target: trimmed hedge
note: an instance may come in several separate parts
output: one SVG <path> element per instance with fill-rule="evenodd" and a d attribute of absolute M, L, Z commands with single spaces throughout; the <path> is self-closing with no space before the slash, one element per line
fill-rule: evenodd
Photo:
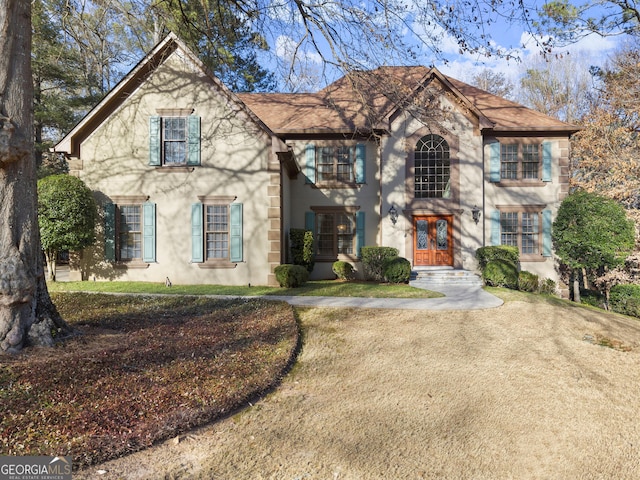
<path fill-rule="evenodd" d="M 517 268 L 509 261 L 501 259 L 497 259 L 488 263 L 482 273 L 482 277 L 486 285 L 497 287 L 504 287 L 512 289 L 517 289 L 519 276 Z"/>
<path fill-rule="evenodd" d="M 305 267 L 308 272 L 312 271 L 315 265 L 313 250 L 313 234 L 310 230 L 291 228 L 289 232 L 290 245 L 293 264 Z"/>
<path fill-rule="evenodd" d="M 364 276 L 365 280 L 371 280 L 379 282 L 384 282 L 384 263 L 387 259 L 397 257 L 399 252 L 397 248 L 389 247 L 365 246 L 361 248 L 361 258 L 363 266 Z"/>
<path fill-rule="evenodd" d="M 527 271 L 520 271 L 518 278 L 518 289 L 522 291 L 534 293 L 539 291 L 539 276 Z"/>
<path fill-rule="evenodd" d="M 492 246 L 482 247 L 476 250 L 476 258 L 479 263 L 480 270 L 483 271 L 490 262 L 497 260 L 503 260 L 512 263 L 517 268 L 519 264 L 519 249 L 515 246 L 511 246 L 501 245 L 499 246 Z"/>
<path fill-rule="evenodd" d="M 294 288 L 302 286 L 308 281 L 309 273 L 307 269 L 300 265 L 282 264 L 275 267 L 274 272 L 280 287 L 290 288 Z"/>
<path fill-rule="evenodd" d="M 640 318 L 640 285 L 623 284 L 625 285 L 616 285 L 611 289 L 610 294 L 609 304 L 612 311 L 623 314 Z"/>
<path fill-rule="evenodd" d="M 350 263 L 343 261 L 337 261 L 333 263 L 332 268 L 333 273 L 336 274 L 339 279 L 349 281 L 355 279 L 355 272 L 354 268 Z"/>
<path fill-rule="evenodd" d="M 539 293 L 552 295 L 556 295 L 556 283 L 553 279 L 545 278 L 544 280 L 539 283 Z"/>
<path fill-rule="evenodd" d="M 385 260 L 383 266 L 383 271 L 386 281 L 390 283 L 409 283 L 411 272 L 411 263 L 406 258 L 400 257 L 393 257 Z"/>

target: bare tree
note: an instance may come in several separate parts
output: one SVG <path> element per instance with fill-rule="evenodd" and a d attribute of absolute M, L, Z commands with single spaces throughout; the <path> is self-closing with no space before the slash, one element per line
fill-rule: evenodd
<path fill-rule="evenodd" d="M 485 91 L 501 97 L 511 99 L 514 94 L 514 84 L 508 79 L 504 73 L 500 72 L 495 72 L 489 68 L 485 68 L 473 76 L 470 83 Z"/>
<path fill-rule="evenodd" d="M 37 217 L 36 176 L 33 130 L 33 89 L 31 75 L 31 2 L 20 0 L 0 0 L 0 51 L 4 52 L 0 58 L 0 313 L 0 351 L 18 351 L 28 343 L 43 345 L 53 345 L 53 331 L 60 329 L 68 332 L 68 326 L 62 321 L 50 299 L 44 278 Z"/>

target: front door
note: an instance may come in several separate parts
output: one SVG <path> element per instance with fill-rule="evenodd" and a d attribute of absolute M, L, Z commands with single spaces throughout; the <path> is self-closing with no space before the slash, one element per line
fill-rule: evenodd
<path fill-rule="evenodd" d="M 414 266 L 453 266 L 453 247 L 452 228 L 453 216 L 449 215 L 430 215 L 428 216 L 417 216 L 413 218 L 414 234 Z"/>

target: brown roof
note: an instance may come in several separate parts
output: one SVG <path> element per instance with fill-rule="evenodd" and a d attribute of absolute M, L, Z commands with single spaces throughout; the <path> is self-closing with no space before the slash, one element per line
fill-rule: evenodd
<path fill-rule="evenodd" d="M 346 133 L 369 132 L 373 129 L 387 128 L 389 119 L 397 111 L 408 105 L 428 82 L 436 78 L 475 114 L 480 120 L 481 128 L 488 128 L 497 131 L 558 131 L 574 132 L 578 129 L 573 126 L 442 74 L 437 70 L 419 66 L 411 67 L 382 67 L 372 71 L 350 73 L 316 93 L 304 94 L 238 94 L 239 98 L 273 131 L 280 134 L 295 133 Z"/>

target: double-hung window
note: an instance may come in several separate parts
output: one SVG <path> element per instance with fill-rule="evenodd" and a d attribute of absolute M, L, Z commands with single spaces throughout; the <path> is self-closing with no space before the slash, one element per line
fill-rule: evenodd
<path fill-rule="evenodd" d="M 490 181 L 498 183 L 502 182 L 506 184 L 515 183 L 531 184 L 533 182 L 551 182 L 552 142 L 541 142 L 535 139 L 519 141 L 508 139 L 501 142 L 494 142 L 490 144 Z"/>
<path fill-rule="evenodd" d="M 191 115 L 192 109 L 175 109 L 173 110 L 159 110 L 161 115 L 149 117 L 149 165 L 169 167 L 184 167 L 200 165 L 200 116 Z"/>
<path fill-rule="evenodd" d="M 149 202 L 145 196 L 124 196 L 113 198 L 114 203 L 104 204 L 104 235 L 105 257 L 108 261 L 119 262 L 126 264 L 145 263 L 151 263 L 156 261 L 156 203 Z"/>
<path fill-rule="evenodd" d="M 232 267 L 237 263 L 243 261 L 243 205 L 235 201 L 235 196 L 200 196 L 200 202 L 192 204 L 191 211 L 192 239 L 192 263 L 196 263 L 203 267 Z"/>
<path fill-rule="evenodd" d="M 305 148 L 306 174 L 306 183 L 314 184 L 321 187 L 332 187 L 351 186 L 366 183 L 366 144 L 334 144 L 326 145 L 307 144 Z"/>
<path fill-rule="evenodd" d="M 543 210 L 543 206 L 515 206 L 513 207 L 501 207 L 493 212 L 492 225 L 492 244 L 497 245 L 505 245 L 518 247 L 521 256 L 525 261 L 550 256 L 551 252 L 551 210 Z"/>
<path fill-rule="evenodd" d="M 312 207 L 312 211 L 306 213 L 306 229 L 314 232 L 315 244 L 314 250 L 318 261 L 334 261 L 339 258 L 356 258 L 360 253 L 360 249 L 364 244 L 364 212 L 358 211 L 358 207 Z"/>

